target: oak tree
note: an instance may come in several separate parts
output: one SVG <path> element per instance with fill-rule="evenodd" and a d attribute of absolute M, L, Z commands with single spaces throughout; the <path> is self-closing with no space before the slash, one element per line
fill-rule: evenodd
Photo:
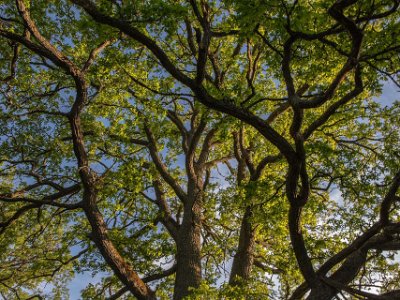
<path fill-rule="evenodd" d="M 5 299 L 68 298 L 68 282 L 79 273 L 99 274 L 101 280 L 87 285 L 81 295 L 85 299 L 344 299 L 348 296 L 363 299 L 395 299 L 400 297 L 399 251 L 400 247 L 400 171 L 399 106 L 395 92 L 399 87 L 400 45 L 399 0 L 364 1 L 352 0 L 291 1 L 273 0 L 252 1 L 160 0 L 139 1 L 73 0 L 48 1 L 4 0 L 0 5 L 1 92 L 0 187 L 0 295 Z M 391 98 L 383 102 L 383 90 Z M 42 288 L 50 282 L 52 290 Z"/>

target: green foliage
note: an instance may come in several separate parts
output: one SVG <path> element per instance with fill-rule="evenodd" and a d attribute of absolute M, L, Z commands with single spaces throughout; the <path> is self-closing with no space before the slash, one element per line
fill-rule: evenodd
<path fill-rule="evenodd" d="M 266 134 L 245 119 L 255 117 L 267 124 L 295 150 L 297 141 L 291 132 L 294 110 L 288 99 L 287 79 L 282 71 L 284 44 L 292 37 L 302 33 L 291 45 L 290 74 L 297 92 L 307 85 L 300 97 L 305 101 L 321 96 L 330 88 L 348 59 L 353 46 L 352 35 L 326 12 L 336 1 L 284 1 L 270 0 L 184 1 L 176 0 L 122 1 L 93 1 L 99 12 L 133 27 L 160 48 L 164 56 L 115 26 L 108 26 L 88 15 L 79 5 L 64 1 L 24 1 L 41 35 L 71 62 L 84 72 L 88 96 L 79 113 L 79 124 L 90 170 L 95 176 L 96 205 L 105 221 L 111 243 L 128 264 L 143 278 L 160 273 L 175 263 L 177 243 L 165 220 L 169 218 L 181 225 L 186 205 L 173 185 L 166 179 L 149 146 L 149 129 L 159 158 L 175 184 L 188 194 L 192 185 L 206 182 L 201 201 L 201 260 L 203 280 L 198 288 L 192 288 L 188 299 L 287 299 L 304 278 L 297 263 L 288 227 L 287 171 L 290 162 Z M 0 69 L 2 80 L 0 86 L 0 295 L 5 299 L 28 298 L 40 293 L 46 299 L 68 299 L 67 283 L 78 273 L 103 275 L 101 282 L 89 282 L 82 292 L 82 299 L 104 299 L 124 287 L 94 243 L 92 229 L 84 207 L 69 208 L 84 199 L 86 188 L 74 145 L 70 111 L 76 101 L 76 80 L 47 54 L 9 37 L 9 33 L 18 34 L 21 39 L 29 36 L 14 1 L 6 0 L 0 4 Z M 400 25 L 398 11 L 366 21 L 361 19 L 388 12 L 394 1 L 374 1 L 357 1 L 343 12 L 363 29 L 363 40 L 357 63 L 361 71 L 363 91 L 342 104 L 303 141 L 310 192 L 302 213 L 302 234 L 311 262 L 316 269 L 348 245 L 379 219 L 380 204 L 400 166 L 400 104 L 395 98 L 380 104 L 387 78 L 398 82 Z M 383 291 L 399 288 L 398 252 L 372 250 L 363 270 L 352 282 L 367 286 L 379 278 Z M 247 208 L 251 208 L 250 222 L 254 235 L 254 257 L 259 265 L 252 268 L 249 280 L 242 280 L 235 286 L 228 283 L 233 257 L 237 254 L 242 221 Z M 303 134 L 355 87 L 356 70 L 352 67 L 326 102 L 304 111 L 299 134 Z M 182 74 L 195 82 L 205 30 L 204 22 L 209 22 L 210 39 L 204 78 L 196 88 L 187 85 L 166 67 L 166 59 Z M 174 289 L 174 275 L 150 283 L 160 299 L 171 299 Z M 209 101 L 225 107 L 227 114 L 204 105 L 198 90 L 206 92 Z M 213 133 L 203 168 L 190 162 L 200 160 L 210 132 Z M 267 158 L 277 156 L 253 179 L 252 172 Z M 391 222 L 400 222 L 400 213 L 396 202 L 390 213 Z M 241 158 L 236 153 L 234 137 L 242 131 Z M 50 197 L 76 185 L 80 188 L 54 199 Z M 28 40 L 38 47 L 43 44 L 32 32 Z M 157 198 L 156 182 L 165 201 L 167 210 Z M 244 177 L 239 179 L 240 158 L 245 162 Z M 24 211 L 24 207 L 36 201 L 47 202 Z M 201 20 L 192 3 L 208 18 Z M 317 38 L 310 37 L 331 30 L 331 34 Z M 51 292 L 43 288 L 48 282 L 53 288 Z M 122 299 L 133 299 L 127 292 Z M 195 181 L 191 169 L 197 170 Z M 296 193 L 302 185 L 298 179 Z"/>

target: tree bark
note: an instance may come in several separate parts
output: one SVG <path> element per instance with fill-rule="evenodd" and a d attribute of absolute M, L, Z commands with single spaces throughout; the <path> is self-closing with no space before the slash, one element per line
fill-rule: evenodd
<path fill-rule="evenodd" d="M 107 264 L 113 270 L 115 274 L 126 286 L 129 290 L 137 299 L 144 300 L 155 300 L 156 298 L 154 293 L 142 280 L 138 275 L 125 261 L 108 236 L 106 223 L 104 221 L 103 217 L 96 204 L 96 197 L 94 191 L 89 192 L 85 190 L 84 195 L 85 205 L 84 210 L 92 229 L 92 239 L 96 245 Z"/>
<path fill-rule="evenodd" d="M 247 206 L 245 213 L 242 220 L 240 232 L 238 248 L 234 258 L 230 275 L 229 282 L 230 285 L 236 285 L 241 281 L 238 279 L 247 280 L 250 278 L 251 271 L 253 266 L 254 258 L 255 231 L 251 223 L 252 210 L 250 206 Z"/>
<path fill-rule="evenodd" d="M 188 194 L 188 200 L 184 205 L 184 211 L 182 223 L 179 230 L 177 244 L 177 255 L 176 253 L 177 267 L 173 300 L 178 300 L 182 299 L 188 295 L 190 291 L 190 288 L 195 288 L 199 287 L 202 278 L 201 271 L 201 237 L 202 215 L 202 202 L 203 192 L 196 188 L 188 188 L 194 192 Z"/>

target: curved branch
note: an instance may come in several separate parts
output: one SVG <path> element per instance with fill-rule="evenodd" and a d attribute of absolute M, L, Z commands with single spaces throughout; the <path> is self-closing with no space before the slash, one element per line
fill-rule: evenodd
<path fill-rule="evenodd" d="M 167 168 L 165 164 L 164 164 L 159 156 L 154 136 L 151 130 L 147 124 L 145 124 L 144 127 L 145 132 L 148 139 L 148 148 L 152 159 L 157 169 L 161 176 L 166 182 L 174 191 L 178 197 L 182 202 L 185 202 L 187 198 L 187 195 L 181 187 L 175 178 L 172 177 Z"/>

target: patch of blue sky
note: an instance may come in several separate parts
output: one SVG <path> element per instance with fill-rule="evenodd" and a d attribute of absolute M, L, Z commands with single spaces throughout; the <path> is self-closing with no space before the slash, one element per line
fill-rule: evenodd
<path fill-rule="evenodd" d="M 90 285 L 96 285 L 100 283 L 104 277 L 106 277 L 110 275 L 109 273 L 99 272 L 101 273 L 94 274 L 91 272 L 83 272 L 75 275 L 75 276 L 70 282 L 68 285 L 69 293 L 69 299 L 72 300 L 78 300 L 82 299 L 81 295 L 82 291 Z"/>
<path fill-rule="evenodd" d="M 383 106 L 390 106 L 396 101 L 400 101 L 400 92 L 399 87 L 398 87 L 391 81 L 387 81 L 383 83 L 382 93 L 379 97 L 375 97 L 374 100 L 379 103 Z"/>

